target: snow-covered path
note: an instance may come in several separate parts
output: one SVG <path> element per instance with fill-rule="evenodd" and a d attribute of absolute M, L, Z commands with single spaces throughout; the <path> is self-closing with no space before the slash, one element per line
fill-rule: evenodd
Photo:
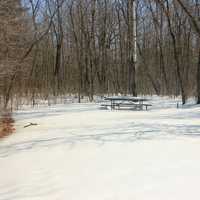
<path fill-rule="evenodd" d="M 58 105 L 50 107 L 43 107 L 32 109 L 25 109 L 15 113 L 17 133 L 1 141 L 0 146 L 0 200 L 102 200 L 171 200 L 200 199 L 200 160 L 199 156 L 200 148 L 200 107 L 188 107 L 181 109 L 176 109 L 176 101 L 166 99 L 154 99 L 151 111 L 108 111 L 99 110 L 97 104 L 80 104 Z M 39 124 L 26 128 L 22 127 L 30 122 Z"/>

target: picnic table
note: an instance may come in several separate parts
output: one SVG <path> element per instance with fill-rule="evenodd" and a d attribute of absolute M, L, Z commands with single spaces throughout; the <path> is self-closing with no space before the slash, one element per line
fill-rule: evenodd
<path fill-rule="evenodd" d="M 150 104 L 144 103 L 148 101 L 148 99 L 146 99 L 138 97 L 119 96 L 118 96 L 113 96 L 115 97 L 105 97 L 104 100 L 110 103 L 105 103 L 101 104 L 101 108 L 103 109 L 107 109 L 110 108 L 111 110 L 116 109 L 126 109 L 139 110 L 143 110 L 144 106 L 145 107 L 147 111 L 147 109 L 149 106 L 153 106 Z"/>

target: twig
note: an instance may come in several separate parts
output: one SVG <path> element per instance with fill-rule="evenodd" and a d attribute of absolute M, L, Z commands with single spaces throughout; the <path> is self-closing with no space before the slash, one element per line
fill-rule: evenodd
<path fill-rule="evenodd" d="M 24 128 L 26 128 L 30 126 L 35 126 L 39 124 L 36 123 L 29 123 L 29 124 L 24 126 Z"/>

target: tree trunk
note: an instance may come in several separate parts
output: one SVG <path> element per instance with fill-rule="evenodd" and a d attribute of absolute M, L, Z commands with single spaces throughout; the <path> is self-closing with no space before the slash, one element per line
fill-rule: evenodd
<path fill-rule="evenodd" d="M 199 47 L 198 58 L 197 73 L 197 104 L 200 104 L 200 49 Z"/>

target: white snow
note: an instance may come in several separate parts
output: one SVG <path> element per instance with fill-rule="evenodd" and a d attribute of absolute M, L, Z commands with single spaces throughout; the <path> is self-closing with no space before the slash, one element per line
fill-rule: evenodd
<path fill-rule="evenodd" d="M 200 107 L 190 104 L 182 108 L 176 109 L 178 99 L 174 99 L 153 97 L 152 108 L 148 111 L 121 111 L 99 110 L 99 105 L 93 103 L 55 105 L 50 107 L 41 106 L 37 108 L 28 108 L 18 111 L 14 114 L 17 129 L 16 133 L 0 141 L 0 200 L 119 200 L 200 200 L 200 194 L 199 186 L 200 182 Z M 22 128 L 31 122 L 39 125 Z"/>

